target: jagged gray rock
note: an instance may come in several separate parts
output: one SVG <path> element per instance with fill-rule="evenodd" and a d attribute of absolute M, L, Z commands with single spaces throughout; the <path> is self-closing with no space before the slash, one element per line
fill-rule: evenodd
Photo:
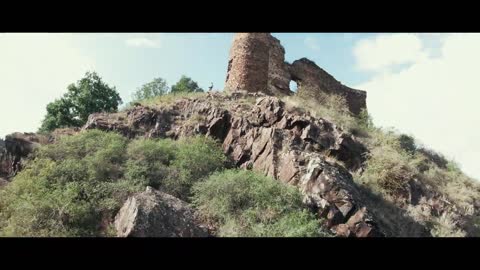
<path fill-rule="evenodd" d="M 18 132 L 6 136 L 4 142 L 2 139 L 0 142 L 0 177 L 10 178 L 14 176 L 18 171 L 20 171 L 23 165 L 23 160 L 29 156 L 36 148 L 42 144 L 47 143 L 48 139 L 46 136 L 44 136 L 32 133 L 18 133 Z"/>
<path fill-rule="evenodd" d="M 209 235 L 207 229 L 198 222 L 194 211 L 184 202 L 177 198 L 163 192 L 155 190 L 151 187 L 147 187 L 146 191 L 129 197 L 117 215 L 114 224 L 117 231 L 117 236 L 122 237 L 206 237 Z"/>
<path fill-rule="evenodd" d="M 315 190 L 305 189 L 306 193 L 322 199 L 311 201 L 333 229 L 340 224 L 345 224 L 350 216 L 362 209 L 363 203 L 359 200 L 354 200 L 357 189 L 348 170 L 354 171 L 361 167 L 365 156 L 366 148 L 351 135 L 346 133 L 332 123 L 324 119 L 311 117 L 308 113 L 287 110 L 284 103 L 279 98 L 256 93 L 236 93 L 232 95 L 208 95 L 201 99 L 179 99 L 172 106 L 156 108 L 135 107 L 126 112 L 114 114 L 92 114 L 83 129 L 116 130 L 130 138 L 141 136 L 148 138 L 157 137 L 165 137 L 176 138 L 200 134 L 213 137 L 223 142 L 224 153 L 230 156 L 235 166 L 242 168 L 250 168 L 284 182 L 302 188 L 300 183 L 303 175 L 307 172 L 312 153 L 316 153 L 320 156 L 326 156 L 344 162 L 346 170 L 339 164 L 322 161 L 321 168 L 324 172 L 319 178 L 312 178 L 309 183 L 320 181 L 312 186 L 324 184 L 322 177 L 330 177 L 331 190 L 319 193 Z M 366 236 L 378 235 L 379 233 L 367 210 L 358 223 L 367 228 L 359 234 Z M 237 103 L 242 99 L 254 98 L 256 102 L 247 106 L 241 106 Z M 200 123 L 191 124 L 192 115 L 197 115 Z M 357 235 L 358 230 L 354 225 L 351 229 L 352 235 Z"/>

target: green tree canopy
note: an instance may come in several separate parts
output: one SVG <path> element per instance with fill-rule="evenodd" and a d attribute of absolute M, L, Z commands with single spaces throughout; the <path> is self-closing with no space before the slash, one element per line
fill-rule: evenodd
<path fill-rule="evenodd" d="M 169 90 L 168 84 L 167 83 L 164 79 L 160 78 L 155 78 L 154 80 L 140 87 L 132 96 L 133 100 L 135 101 L 147 99 L 166 94 Z"/>
<path fill-rule="evenodd" d="M 51 131 L 57 128 L 74 127 L 78 127 L 85 124 L 90 114 L 98 112 L 116 112 L 122 101 L 118 93 L 115 88 L 108 85 L 94 72 L 87 72 L 84 77 L 75 84 L 68 85 L 67 93 L 61 98 L 47 105 L 47 114 L 44 119 L 41 126 L 40 131 L 45 132 Z"/>
<path fill-rule="evenodd" d="M 204 92 L 204 90 L 198 86 L 197 82 L 194 81 L 190 78 L 184 75 L 183 75 L 179 81 L 174 85 L 172 87 L 171 92 L 173 93 L 186 92 Z"/>

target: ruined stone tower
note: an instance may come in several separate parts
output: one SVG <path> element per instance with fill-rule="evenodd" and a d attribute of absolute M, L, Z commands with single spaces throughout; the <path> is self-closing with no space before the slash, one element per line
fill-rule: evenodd
<path fill-rule="evenodd" d="M 314 62 L 304 58 L 295 61 L 291 64 L 285 62 L 285 51 L 279 40 L 274 37 L 269 33 L 235 33 L 230 53 L 226 82 L 226 90 L 231 91 L 244 90 L 250 92 L 261 92 L 271 95 L 290 95 L 295 94 L 289 89 L 290 81 L 295 81 L 299 88 L 299 95 L 303 92 L 312 97 L 319 96 L 319 92 L 344 96 L 347 102 L 349 109 L 354 115 L 358 115 L 362 109 L 366 108 L 366 92 L 361 90 L 352 89 L 342 84 L 324 70 L 317 66 Z"/>
<path fill-rule="evenodd" d="M 268 33 L 237 33 L 234 37 L 232 46 L 230 52 L 226 83 L 226 87 L 229 91 L 244 90 L 251 92 L 263 92 L 271 95 L 290 94 L 289 85 L 289 76 L 284 59 L 285 52 L 279 41 Z"/>

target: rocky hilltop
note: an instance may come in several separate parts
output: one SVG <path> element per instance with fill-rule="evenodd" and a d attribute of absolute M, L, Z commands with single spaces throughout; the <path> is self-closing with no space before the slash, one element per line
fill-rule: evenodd
<path fill-rule="evenodd" d="M 465 237 L 479 234 L 475 221 L 479 215 L 480 203 L 474 199 L 480 192 L 480 188 L 475 184 L 468 182 L 470 192 L 467 199 L 458 199 L 443 189 L 439 188 L 440 184 L 425 180 L 424 173 L 429 167 L 446 170 L 447 163 L 443 158 L 428 150 L 419 148 L 416 154 L 423 159 L 418 165 L 420 173 L 406 177 L 404 171 L 387 172 L 386 176 L 402 180 L 387 195 L 376 192 L 362 182 L 369 169 L 369 160 L 377 151 L 367 141 L 368 135 L 357 134 L 332 120 L 315 114 L 300 104 L 292 104 L 287 97 L 297 95 L 288 88 L 291 79 L 299 84 L 299 92 L 308 91 L 309 96 L 321 96 L 320 93 L 339 95 L 345 98 L 348 111 L 355 120 L 366 107 L 366 93 L 343 85 L 308 59 L 301 59 L 289 64 L 284 61 L 285 52 L 279 41 L 266 33 L 248 34 L 235 34 L 227 75 L 225 93 L 213 92 L 151 104 L 139 104 L 118 113 L 101 113 L 91 114 L 83 129 L 58 131 L 50 136 L 30 134 L 13 134 L 0 143 L 0 185 L 4 185 L 22 168 L 21 164 L 38 145 L 54 143 L 57 138 L 64 135 L 73 135 L 94 129 L 119 133 L 128 139 L 141 138 L 169 138 L 175 140 L 196 135 L 211 137 L 220 142 L 224 153 L 228 156 L 234 167 L 258 172 L 299 189 L 303 195 L 303 201 L 316 215 L 326 221 L 325 226 L 338 236 L 351 237 L 411 236 L 418 237 L 434 236 L 431 228 L 435 222 L 448 222 L 449 230 L 462 232 Z M 115 223 L 119 236 L 207 236 L 203 225 L 199 225 L 191 208 L 185 203 L 171 196 L 148 188 L 145 192 L 129 198 L 120 212 Z M 161 229 L 155 230 L 147 220 L 153 220 Z M 455 190 L 464 190 L 464 186 Z"/>

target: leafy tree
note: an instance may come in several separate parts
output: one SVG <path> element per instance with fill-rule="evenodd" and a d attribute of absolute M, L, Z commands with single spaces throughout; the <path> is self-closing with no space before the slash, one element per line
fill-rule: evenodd
<path fill-rule="evenodd" d="M 64 98 L 55 100 L 47 105 L 47 114 L 44 119 L 41 127 L 39 131 L 46 132 L 62 127 L 72 126 L 76 127 L 81 125 L 81 121 L 75 118 L 72 110 L 73 106 L 71 102 Z"/>
<path fill-rule="evenodd" d="M 145 84 L 136 91 L 132 96 L 134 101 L 142 100 L 152 98 L 157 96 L 161 96 L 167 93 L 169 89 L 167 83 L 164 79 L 160 78 L 155 78 L 154 80 L 146 84 Z"/>
<path fill-rule="evenodd" d="M 184 75 L 183 75 L 179 81 L 174 85 L 172 86 L 171 93 L 188 92 L 204 92 L 204 90 L 199 87 L 197 83 L 190 78 Z"/>
<path fill-rule="evenodd" d="M 47 114 L 44 119 L 41 126 L 40 131 L 45 132 L 51 131 L 57 128 L 72 127 L 78 127 L 84 124 L 87 120 L 90 114 L 98 112 L 115 112 L 122 101 L 115 87 L 110 87 L 94 72 L 87 72 L 85 76 L 75 84 L 68 85 L 67 93 L 60 99 L 53 102 L 47 105 Z"/>

